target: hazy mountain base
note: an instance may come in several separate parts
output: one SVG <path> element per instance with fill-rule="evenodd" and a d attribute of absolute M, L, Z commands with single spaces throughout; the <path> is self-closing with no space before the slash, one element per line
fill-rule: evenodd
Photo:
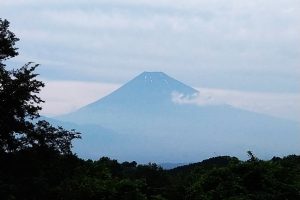
<path fill-rule="evenodd" d="M 261 157 L 266 159 L 270 158 L 274 155 L 280 156 L 300 152 L 300 147 L 297 142 L 300 141 L 300 129 L 297 123 L 240 110 L 227 106 L 208 106 L 200 108 L 196 108 L 190 107 L 178 108 L 174 111 L 169 110 L 157 116 L 153 115 L 140 113 L 135 116 L 123 113 L 116 113 L 114 117 L 119 120 L 109 119 L 100 114 L 95 115 L 90 112 L 77 114 L 82 118 L 86 117 L 96 119 L 107 127 L 109 122 L 115 121 L 115 125 L 111 124 L 109 129 L 105 129 L 97 124 L 84 124 L 78 125 L 73 123 L 72 127 L 82 132 L 82 140 L 75 142 L 75 152 L 82 157 L 87 158 L 98 159 L 99 154 L 123 160 L 135 160 L 146 163 L 150 161 L 161 162 L 191 162 L 208 157 L 224 154 L 232 155 L 245 159 L 244 152 L 250 149 L 256 152 Z M 68 127 L 63 123 L 63 127 Z"/>

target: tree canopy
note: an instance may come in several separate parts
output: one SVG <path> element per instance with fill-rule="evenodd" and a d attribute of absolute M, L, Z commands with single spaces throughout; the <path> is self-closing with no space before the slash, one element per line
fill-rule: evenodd
<path fill-rule="evenodd" d="M 6 19 L 2 20 L 0 17 L 0 63 L 2 66 L 2 61 L 6 59 L 14 57 L 18 55 L 17 48 L 15 47 L 15 43 L 20 40 L 19 39 L 15 37 L 15 34 L 9 30 L 9 23 Z"/>
<path fill-rule="evenodd" d="M 28 148 L 44 147 L 48 147 L 61 153 L 71 153 L 71 141 L 76 138 L 79 138 L 79 133 L 73 130 L 69 131 L 65 130 L 61 127 L 55 128 L 45 121 L 36 122 L 40 117 L 39 112 L 41 108 L 40 104 L 44 102 L 38 95 L 44 85 L 42 81 L 37 80 L 38 74 L 34 72 L 38 65 L 31 62 L 29 62 L 20 68 L 9 70 L 6 67 L 5 61 L 10 58 L 17 56 L 18 54 L 15 44 L 19 40 L 9 29 L 9 21 L 0 19 L 0 152 L 13 152 Z"/>

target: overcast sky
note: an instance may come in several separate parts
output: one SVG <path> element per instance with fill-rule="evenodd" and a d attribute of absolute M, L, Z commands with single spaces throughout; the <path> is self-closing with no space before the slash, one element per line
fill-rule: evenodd
<path fill-rule="evenodd" d="M 0 0 L 0 17 L 8 19 L 11 23 L 11 30 L 21 39 L 18 44 L 20 55 L 11 61 L 11 65 L 19 66 L 30 60 L 42 64 L 39 70 L 41 77 L 48 85 L 49 90 L 43 94 L 48 103 L 46 113 L 57 114 L 73 110 L 102 96 L 144 71 L 162 71 L 177 79 L 197 88 L 207 88 L 217 96 L 228 90 L 227 97 L 233 91 L 241 95 L 267 99 L 264 106 L 275 107 L 280 104 L 282 111 L 270 109 L 278 114 L 290 118 L 295 118 L 295 108 L 299 114 L 300 109 L 295 100 L 299 100 L 300 90 L 300 0 L 184 0 L 74 0 Z M 59 98 L 61 90 L 65 92 L 65 97 Z M 70 88 L 67 91 L 61 88 Z M 72 89 L 75 84 L 77 89 Z M 289 106 L 284 102 L 290 102 Z M 60 105 L 61 109 L 56 109 Z"/>

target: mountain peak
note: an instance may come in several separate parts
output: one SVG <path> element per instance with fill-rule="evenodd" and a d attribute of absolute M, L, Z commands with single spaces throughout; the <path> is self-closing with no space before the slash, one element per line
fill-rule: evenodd
<path fill-rule="evenodd" d="M 162 84 L 169 84 L 169 80 L 173 79 L 163 72 L 149 72 L 145 71 L 132 80 L 133 81 L 141 81 L 145 83 L 153 83 L 157 85 Z"/>
<path fill-rule="evenodd" d="M 131 89 L 135 88 L 139 88 L 141 90 L 152 90 L 158 91 L 163 92 L 161 91 L 171 92 L 175 91 L 180 92 L 186 94 L 191 94 L 198 93 L 198 91 L 191 87 L 167 75 L 166 73 L 162 72 L 149 72 L 145 71 L 127 83 L 121 88 L 127 88 L 129 87 Z"/>
<path fill-rule="evenodd" d="M 164 79 L 162 78 L 170 78 L 166 73 L 162 72 L 157 72 L 155 71 L 153 72 L 146 71 L 137 76 L 138 77 L 150 78 L 152 77 Z"/>
<path fill-rule="evenodd" d="M 167 75 L 163 72 L 157 71 L 144 71 L 144 72 L 140 74 L 142 75 Z"/>
<path fill-rule="evenodd" d="M 112 93 L 105 97 L 91 104 L 94 105 L 98 105 L 106 102 L 118 104 L 131 104 L 135 101 L 135 104 L 145 104 L 145 102 L 149 102 L 146 104 L 162 104 L 162 102 L 172 102 L 172 94 L 175 92 L 179 93 L 185 96 L 189 96 L 193 95 L 199 92 L 191 87 L 169 76 L 163 72 L 143 72 L 134 78 Z"/>
<path fill-rule="evenodd" d="M 163 78 L 164 77 L 168 77 L 168 75 L 163 72 L 158 72 L 156 71 L 152 72 L 146 71 L 142 73 L 138 76 L 140 76 L 149 77 L 147 76 L 152 77 L 153 76 L 154 77 L 158 77 Z"/>
<path fill-rule="evenodd" d="M 163 72 L 158 72 L 154 71 L 154 72 L 145 71 L 137 76 L 133 79 L 124 85 L 125 86 L 129 85 L 133 86 L 133 85 L 141 87 L 141 85 L 142 85 L 156 89 L 156 90 L 169 88 L 169 89 L 180 92 L 180 90 L 182 90 L 187 91 L 182 93 L 198 93 L 198 91 L 191 87 L 171 77 L 165 73 Z"/>

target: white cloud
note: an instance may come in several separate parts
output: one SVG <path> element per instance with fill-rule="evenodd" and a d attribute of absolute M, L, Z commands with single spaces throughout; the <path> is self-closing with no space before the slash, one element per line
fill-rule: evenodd
<path fill-rule="evenodd" d="M 172 99 L 175 103 L 182 104 L 194 104 L 199 106 L 210 105 L 216 105 L 227 104 L 239 108 L 269 115 L 293 120 L 300 121 L 300 94 L 296 93 L 273 93 L 251 92 L 247 92 L 241 91 L 220 89 L 206 88 L 198 88 L 200 93 L 191 97 L 188 97 L 176 92 L 172 94 Z"/>
<path fill-rule="evenodd" d="M 43 106 L 42 115 L 53 116 L 68 113 L 80 108 L 101 98 L 105 96 L 111 92 L 119 87 L 119 85 L 115 84 L 100 83 L 92 82 L 70 81 L 53 81 L 48 80 L 44 81 L 46 85 L 43 89 L 40 96 L 46 101 Z"/>
<path fill-rule="evenodd" d="M 165 71 L 179 78 L 184 77 L 195 85 L 203 85 L 209 87 L 222 87 L 243 89 L 258 90 L 266 84 L 265 90 L 278 90 L 289 91 L 299 89 L 300 71 L 300 28 L 299 24 L 300 16 L 300 2 L 296 0 L 254 0 L 250 1 L 232 0 L 189 0 L 185 1 L 175 0 L 92 0 L 88 1 L 78 0 L 47 0 L 43 1 L 33 0 L 0 0 L 0 11 L 3 17 L 11 21 L 11 28 L 21 40 L 18 44 L 20 48 L 20 55 L 25 52 L 27 60 L 39 62 L 48 68 L 41 73 L 44 78 L 59 79 L 63 77 L 57 77 L 57 71 L 61 70 L 66 78 L 85 81 L 97 81 L 103 78 L 116 80 L 120 82 L 128 80 L 132 75 L 151 70 Z M 241 85 L 239 80 L 246 80 Z"/>
<path fill-rule="evenodd" d="M 277 117 L 300 121 L 300 94 L 294 93 L 288 93 L 284 94 L 280 93 L 267 93 L 249 92 L 210 88 L 197 88 L 200 93 L 190 96 L 186 96 L 176 92 L 172 93 L 172 99 L 175 103 L 182 104 L 194 104 L 200 106 L 225 104 L 244 109 Z M 63 114 L 65 114 L 80 108 L 101 98 L 109 94 L 121 86 L 117 84 L 113 84 L 92 82 L 72 81 L 55 81 L 45 80 L 46 86 L 41 92 L 41 96 L 46 102 L 43 107 L 42 115 L 53 116 Z"/>
<path fill-rule="evenodd" d="M 171 95 L 172 101 L 176 104 L 193 104 L 201 106 L 210 105 L 217 105 L 225 103 L 213 98 L 212 96 L 204 92 L 196 93 L 195 93 L 192 95 L 185 95 L 180 93 L 176 91 L 173 91 Z"/>

